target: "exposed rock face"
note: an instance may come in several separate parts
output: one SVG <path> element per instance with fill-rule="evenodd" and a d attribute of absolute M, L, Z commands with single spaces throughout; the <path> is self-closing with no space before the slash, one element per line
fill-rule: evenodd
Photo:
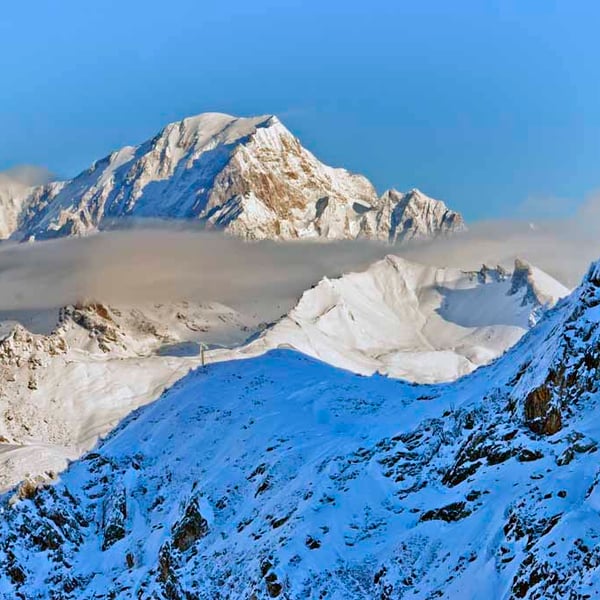
<path fill-rule="evenodd" d="M 543 385 L 529 392 L 524 402 L 525 420 L 531 430 L 537 433 L 547 435 L 552 435 L 561 429 L 562 423 L 560 408 L 552 405 L 552 394 L 548 385 Z"/>
<path fill-rule="evenodd" d="M 216 113 L 208 113 L 170 124 L 154 138 L 136 147 L 126 147 L 99 161 L 71 181 L 50 184 L 29 190 L 14 201 L 14 209 L 3 233 L 21 239 L 82 235 L 113 224 L 124 217 L 143 217 L 195 220 L 212 229 L 220 229 L 243 238 L 287 240 L 309 238 L 338 239 L 370 238 L 392 242 L 450 234 L 464 229 L 462 218 L 439 201 L 429 198 L 417 190 L 404 194 L 391 190 L 379 198 L 374 188 L 365 177 L 327 166 L 319 161 L 273 116 L 238 118 Z"/>
<path fill-rule="evenodd" d="M 68 345 L 61 331 L 57 331 L 56 335 L 46 336 L 33 334 L 17 323 L 0 341 L 0 363 L 6 366 L 13 366 L 21 367 L 27 365 L 34 370 L 42 365 L 42 359 L 43 355 L 56 356 L 65 353 L 68 349 Z"/>
<path fill-rule="evenodd" d="M 126 534 L 125 522 L 127 517 L 127 499 L 125 490 L 121 485 L 106 496 L 103 508 L 103 536 L 102 549 L 105 550 L 123 538 Z"/>
<path fill-rule="evenodd" d="M 174 525 L 172 531 L 173 547 L 181 552 L 185 552 L 194 544 L 208 533 L 208 523 L 201 513 L 200 504 L 198 498 L 194 497 L 188 504 L 181 520 Z"/>
<path fill-rule="evenodd" d="M 378 237 L 381 238 L 387 230 L 387 241 L 394 243 L 398 241 L 431 238 L 434 231 L 438 235 L 449 235 L 466 229 L 464 222 L 461 215 L 451 210 L 442 202 L 431 199 L 418 190 L 414 189 L 405 194 L 392 190 L 385 192 L 381 200 L 380 213 L 378 217 Z"/>
<path fill-rule="evenodd" d="M 447 522 L 454 522 L 460 520 L 469 516 L 471 511 L 466 508 L 466 502 L 462 501 L 453 503 L 438 509 L 433 509 L 428 511 L 421 516 L 421 521 L 426 521 L 441 520 Z"/>
<path fill-rule="evenodd" d="M 523 366 L 516 378 L 516 386 L 513 396 L 523 395 L 523 412 L 525 421 L 531 430 L 539 434 L 552 435 L 561 430 L 565 416 L 571 413 L 576 406 L 597 392 L 600 381 L 600 330 L 596 315 L 597 308 L 600 304 L 600 280 L 597 276 L 598 267 L 596 263 L 589 270 L 581 285 L 568 300 L 562 301 L 560 332 L 539 348 L 539 359 Z M 526 393 L 522 391 L 524 386 L 528 388 Z"/>

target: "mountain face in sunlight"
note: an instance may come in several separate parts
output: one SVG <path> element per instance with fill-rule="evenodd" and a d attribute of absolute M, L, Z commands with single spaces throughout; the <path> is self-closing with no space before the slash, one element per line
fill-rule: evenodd
<path fill-rule="evenodd" d="M 297 305 L 287 316 L 265 331 L 242 352 L 250 354 L 280 347 L 289 347 L 339 367 L 363 374 L 381 373 L 419 383 L 433 383 L 453 380 L 496 358 L 516 342 L 559 299 L 569 293 L 565 287 L 538 269 L 518 260 L 512 273 L 500 267 L 469 272 L 457 269 L 428 267 L 392 255 L 371 265 L 365 272 L 347 274 L 337 279 L 326 278 L 305 293 Z"/>
<path fill-rule="evenodd" d="M 325 165 L 301 145 L 275 116 L 237 118 L 217 113 L 206 113 L 168 125 L 158 135 L 136 147 L 125 147 L 100 160 L 73 180 L 53 183 L 0 197 L 11 216 L 0 234 L 18 239 L 40 239 L 85 234 L 117 224 L 123 217 L 188 220 L 247 239 L 289 240 L 314 238 L 331 240 L 363 238 L 392 242 L 448 235 L 465 229 L 462 216 L 416 189 L 404 194 L 391 189 L 379 198 L 373 186 L 365 177 Z"/>
<path fill-rule="evenodd" d="M 129 412 L 155 399 L 161 391 L 201 364 L 203 356 L 209 362 L 249 358 L 277 348 L 290 348 L 359 374 L 381 373 L 419 383 L 451 381 L 500 355 L 515 343 L 568 290 L 535 268 L 519 262 L 512 273 L 499 267 L 472 272 L 428 267 L 390 255 L 362 272 L 350 273 L 336 279 L 325 279 L 304 293 L 296 307 L 269 327 L 259 306 L 250 303 L 240 311 L 214 302 L 202 304 L 186 302 L 129 306 L 89 302 L 55 311 L 13 313 L 25 326 L 6 320 L 12 315 L 3 312 L 0 324 L 0 386 L 4 392 L 4 420 L 0 425 L 0 489 L 6 489 L 27 477 L 48 479 L 94 445 L 98 436 L 106 435 Z"/>

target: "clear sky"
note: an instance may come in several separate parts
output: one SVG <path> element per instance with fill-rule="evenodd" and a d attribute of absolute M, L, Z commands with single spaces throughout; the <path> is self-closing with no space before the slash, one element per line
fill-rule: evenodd
<path fill-rule="evenodd" d="M 593 0 L 438 0 L 105 0 L 96 3 L 77 0 L 5 0 L 0 11 L 0 169 L 23 163 L 44 165 L 61 176 L 72 176 L 115 148 L 144 141 L 168 122 L 196 113 L 214 111 L 243 115 L 274 113 L 323 161 L 366 174 L 379 189 L 417 187 L 462 211 L 468 219 L 567 212 L 600 186 L 600 3 Z"/>

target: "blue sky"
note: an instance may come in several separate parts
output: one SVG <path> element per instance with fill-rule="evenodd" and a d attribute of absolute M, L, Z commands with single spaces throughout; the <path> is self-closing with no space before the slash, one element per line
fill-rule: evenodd
<path fill-rule="evenodd" d="M 589 194 L 600 189 L 600 42 L 598 38 L 600 3 L 591 1 L 514 0 L 499 1 L 309 0 L 169 0 L 105 0 L 99 3 L 76 0 L 6 0 L 0 12 L 0 169 L 23 163 L 44 165 L 63 177 L 73 175 L 117 147 L 142 142 L 170 121 L 208 110 L 242 115 L 276 113 L 322 161 L 366 174 L 379 189 L 417 187 L 462 211 L 470 219 L 569 213 Z"/>

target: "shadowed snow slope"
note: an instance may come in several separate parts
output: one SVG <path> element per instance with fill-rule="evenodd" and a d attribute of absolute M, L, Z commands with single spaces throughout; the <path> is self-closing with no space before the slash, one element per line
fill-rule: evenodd
<path fill-rule="evenodd" d="M 244 238 L 284 240 L 302 238 L 351 239 L 361 237 L 392 242 L 450 234 L 464 229 L 462 216 L 415 189 L 405 194 L 392 190 L 379 197 L 372 185 L 365 177 L 327 166 L 319 161 L 273 116 L 239 118 L 217 113 L 206 113 L 168 125 L 154 138 L 136 147 L 126 147 L 109 155 L 70 181 L 50 184 L 11 196 L 0 195 L 4 208 L 0 205 L 0 235 L 23 239 L 85 234 L 119 221 L 123 217 L 143 217 L 196 220 L 210 229 L 221 229 Z M 2 224 L 2 209 L 7 213 L 6 223 Z"/>
<path fill-rule="evenodd" d="M 0 546 L 0 592 L 4 597 L 39 598 L 324 598 L 541 598 L 590 597 L 600 592 L 600 535 L 597 442 L 600 435 L 598 395 L 600 340 L 600 269 L 591 268 L 581 287 L 564 299 L 499 360 L 451 384 L 419 386 L 379 376 L 362 377 L 290 351 L 278 350 L 254 359 L 216 364 L 192 372 L 153 403 L 134 412 L 92 452 L 70 466 L 57 484 L 37 487 L 27 483 L 1 499 Z"/>
<path fill-rule="evenodd" d="M 512 275 L 497 269 L 473 273 L 425 267 L 388 256 L 363 273 L 347 275 L 337 280 L 325 280 L 304 295 L 297 307 L 278 324 L 246 347 L 235 347 L 262 327 L 257 317 L 242 314 L 222 305 L 181 303 L 131 308 L 93 304 L 63 309 L 59 326 L 46 336 L 4 322 L 0 348 L 0 490 L 26 478 L 63 470 L 67 459 L 77 458 L 129 412 L 157 397 L 161 391 L 201 363 L 198 342 L 214 345 L 205 353 L 208 362 L 250 357 L 280 346 L 290 346 L 334 365 L 364 374 L 379 371 L 418 382 L 450 380 L 497 356 L 520 337 L 532 321 L 566 290 L 523 263 Z"/>
<path fill-rule="evenodd" d="M 512 274 L 501 268 L 491 269 L 484 267 L 478 272 L 466 272 L 456 269 L 425 266 L 389 255 L 363 272 L 347 274 L 337 279 L 324 279 L 315 287 L 305 292 L 297 306 L 282 320 L 266 331 L 243 351 L 251 354 L 266 348 L 290 347 L 334 365 L 364 374 L 379 372 L 417 382 L 450 381 L 497 357 L 516 342 L 537 320 L 543 312 L 568 293 L 566 288 L 541 271 L 518 260 Z"/>

